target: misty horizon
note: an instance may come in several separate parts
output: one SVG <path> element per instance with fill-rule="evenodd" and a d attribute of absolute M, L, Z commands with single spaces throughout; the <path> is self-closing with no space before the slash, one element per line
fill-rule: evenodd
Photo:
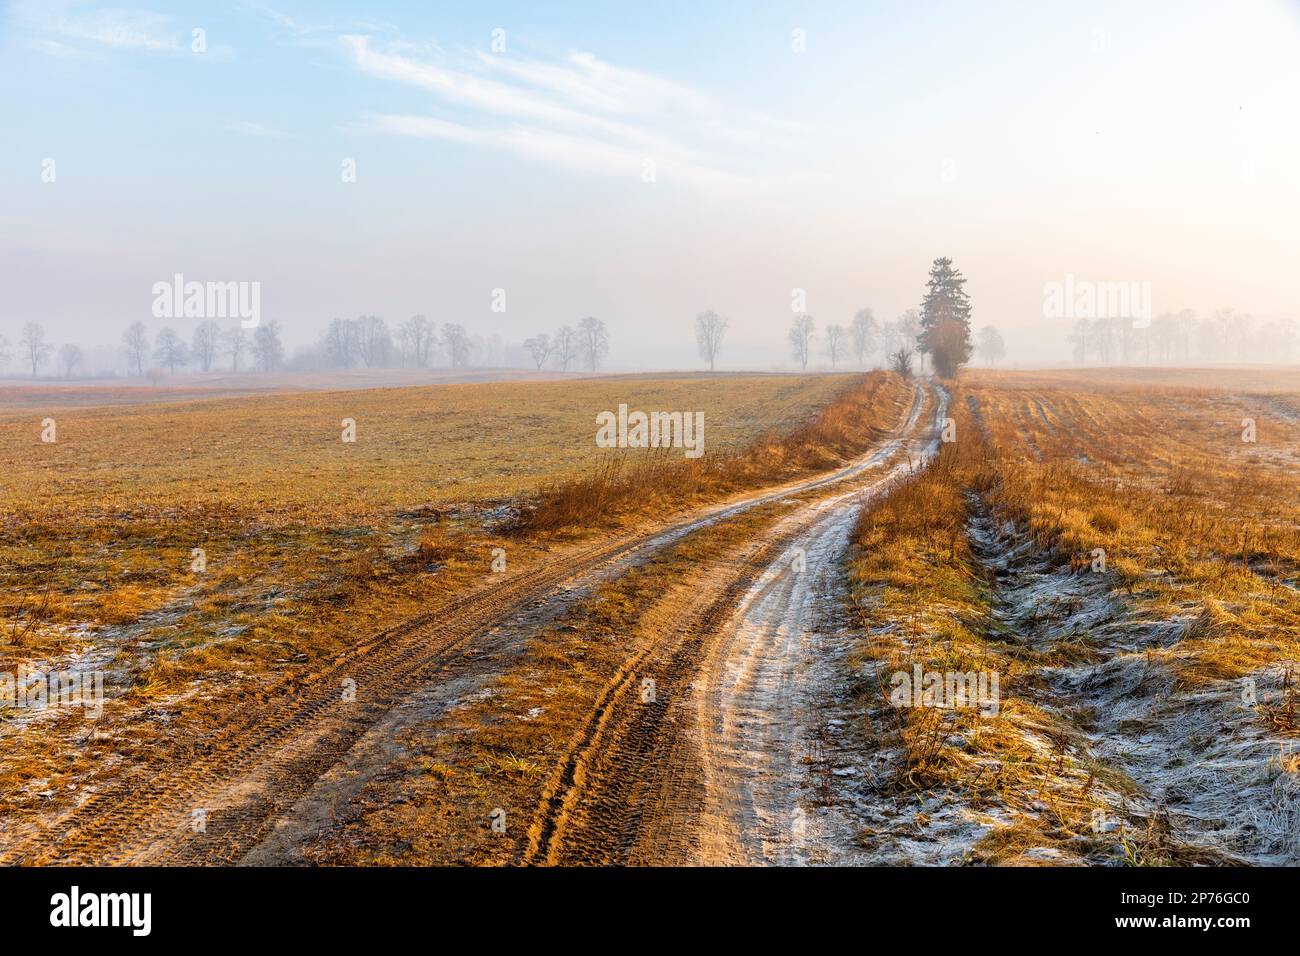
<path fill-rule="evenodd" d="M 202 282 L 259 283 L 264 316 L 280 324 L 287 357 L 315 343 L 332 318 L 382 315 L 393 328 L 414 314 L 463 325 L 513 366 L 523 340 L 592 314 L 609 325 L 608 370 L 700 367 L 690 324 L 707 308 L 731 319 L 718 368 L 794 368 L 784 341 L 795 289 L 820 329 L 869 307 L 882 324 L 918 306 L 929 262 L 950 255 L 968 278 L 975 327 L 999 328 L 1009 364 L 1071 364 L 1071 321 L 1044 316 L 1045 287 L 1064 281 L 1149 284 L 1152 314 L 1250 314 L 1255 328 L 1300 322 L 1300 309 L 1287 282 L 1300 203 L 1286 164 L 1297 148 L 1299 7 L 1266 1 L 1229 10 L 1204 3 L 1021 12 L 992 35 L 975 27 L 984 12 L 945 6 L 939 15 L 828 4 L 809 10 L 753 10 L 740 20 L 721 10 L 538 13 L 509 5 L 448 18 L 414 8 L 304 15 L 291 8 L 248 3 L 217 14 L 181 6 L 165 14 L 84 4 L 11 4 L 3 16 L 7 140 L 0 276 L 8 293 L 0 324 L 12 352 L 26 322 L 41 323 L 51 345 L 111 350 L 135 320 L 155 335 L 166 323 L 151 315 L 152 287 L 178 273 Z M 1281 360 L 1274 335 L 1240 361 Z M 22 376 L 14 356 L 0 374 Z"/>

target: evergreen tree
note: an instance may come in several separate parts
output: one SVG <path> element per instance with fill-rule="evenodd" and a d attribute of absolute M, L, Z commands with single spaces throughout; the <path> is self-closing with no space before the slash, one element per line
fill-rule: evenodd
<path fill-rule="evenodd" d="M 965 280 L 960 271 L 953 268 L 951 258 L 936 258 L 932 266 L 921 310 L 920 352 L 930 355 L 934 371 L 943 378 L 953 377 L 959 366 L 968 361 L 973 351 L 971 339 L 969 299 L 963 288 Z"/>

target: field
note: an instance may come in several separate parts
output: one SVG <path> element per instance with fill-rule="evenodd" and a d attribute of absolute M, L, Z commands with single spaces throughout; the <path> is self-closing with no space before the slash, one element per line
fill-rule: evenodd
<path fill-rule="evenodd" d="M 1087 865 L 1300 863 L 1300 690 L 1300 397 L 1281 370 L 1124 371 L 963 372 L 955 382 L 905 381 L 893 375 L 617 378 L 277 394 L 40 410 L 21 402 L 0 414 L 4 667 L 105 671 L 109 702 L 97 720 L 66 710 L 0 713 L 0 861 L 381 864 L 797 863 Z M 706 411 L 707 455 L 595 448 L 595 414 L 619 406 Z M 39 441 L 45 416 L 57 419 L 58 443 Z M 340 440 L 342 419 L 356 421 L 357 442 Z M 194 807 L 211 823 L 200 833 L 187 825 Z"/>
<path fill-rule="evenodd" d="M 292 681 L 318 661 L 484 577 L 493 547 L 508 543 L 510 562 L 526 562 L 543 541 L 503 536 L 521 507 L 550 483 L 586 474 L 611 453 L 594 445 L 595 413 L 626 403 L 633 408 L 707 411 L 707 452 L 720 459 L 770 432 L 786 432 L 810 420 L 850 383 L 849 377 L 756 376 L 456 385 L 335 392 L 306 392 L 169 403 L 116 401 L 92 407 L 14 408 L 0 412 L 0 619 L 0 657 L 6 670 L 108 669 L 110 692 L 125 706 L 170 714 L 176 701 Z M 27 746 L 7 745 L 0 776 L 7 804 L 32 807 L 95 762 L 57 752 L 28 734 Z M 147 721 L 131 730 L 132 747 L 147 748 L 166 726 Z M 57 442 L 40 441 L 45 417 L 54 417 Z M 357 441 L 341 441 L 343 418 L 356 421 Z"/>
<path fill-rule="evenodd" d="M 875 732 L 889 817 L 871 834 L 883 858 L 931 862 L 1196 864 L 1295 863 L 1300 859 L 1300 778 L 1293 746 L 1298 731 L 1295 662 L 1300 659 L 1300 478 L 1300 395 L 1254 393 L 1240 378 L 1230 390 L 1102 384 L 1081 390 L 1078 376 L 980 375 L 956 393 L 957 442 L 944 449 L 935 466 L 863 516 L 853 568 L 855 605 L 865 631 L 856 655 L 871 678 L 860 688 L 861 710 Z M 921 707 L 891 709 L 886 676 L 919 664 L 924 672 L 998 674 L 1001 699 L 996 715 Z"/>

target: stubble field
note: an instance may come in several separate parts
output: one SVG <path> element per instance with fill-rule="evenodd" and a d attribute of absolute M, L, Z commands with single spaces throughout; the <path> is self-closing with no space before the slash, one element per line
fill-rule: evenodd
<path fill-rule="evenodd" d="M 288 394 L 164 404 L 54 408 L 59 442 L 40 442 L 42 411 L 25 406 L 0 412 L 4 668 L 105 670 L 110 702 L 97 720 L 70 710 L 0 713 L 0 860 L 317 863 L 818 862 L 1045 865 L 1294 864 L 1300 861 L 1300 691 L 1300 395 L 1280 370 L 965 372 L 953 383 L 905 383 L 895 375 L 636 378 Z M 706 458 L 596 448 L 595 414 L 619 406 L 706 412 Z M 899 675 L 991 678 L 992 694 L 973 701 L 898 697 Z M 199 796 L 214 812 L 212 836 L 188 833 L 183 816 Z M 790 575 L 789 549 L 805 550 L 810 579 Z M 355 675 L 361 716 L 337 694 Z M 356 421 L 357 442 L 340 441 L 342 419 Z M 637 698 L 649 674 L 661 697 Z"/>

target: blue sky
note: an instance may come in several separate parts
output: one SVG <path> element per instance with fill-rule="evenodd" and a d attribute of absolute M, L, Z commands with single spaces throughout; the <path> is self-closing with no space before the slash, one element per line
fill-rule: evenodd
<path fill-rule="evenodd" d="M 0 24 L 0 278 L 7 291 L 0 328 L 12 340 L 21 321 L 38 318 L 59 338 L 113 342 L 130 320 L 147 320 L 152 283 L 171 276 L 261 281 L 264 313 L 284 322 L 290 341 L 307 340 L 333 316 L 375 312 L 395 321 L 417 312 L 513 340 L 594 313 L 614 330 L 614 364 L 693 364 L 691 316 L 709 306 L 732 316 L 731 359 L 747 366 L 780 362 L 792 288 L 804 288 L 818 322 L 844 322 L 862 305 L 886 319 L 917 303 L 930 259 L 950 254 L 968 275 L 978 323 L 998 324 L 1023 358 L 1064 356 L 1063 331 L 1041 318 L 1042 285 L 1067 273 L 1104 280 L 1151 280 L 1157 310 L 1231 305 L 1263 315 L 1300 312 L 1293 289 L 1300 201 L 1292 171 L 1300 144 L 1300 12 L 1294 2 L 1027 4 L 1023 3 L 263 4 L 137 6 L 10 3 Z M 490 312 L 491 289 L 507 289 L 507 313 Z M 341 163 L 356 161 L 356 183 L 342 183 Z M 41 182 L 44 160 L 55 160 L 56 182 Z M 204 30 L 205 51 L 193 52 L 193 29 Z"/>

